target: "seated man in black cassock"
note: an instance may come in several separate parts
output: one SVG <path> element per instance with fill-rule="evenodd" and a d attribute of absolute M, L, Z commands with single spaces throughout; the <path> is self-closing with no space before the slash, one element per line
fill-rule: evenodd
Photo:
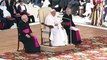
<path fill-rule="evenodd" d="M 26 15 L 22 15 L 21 19 L 23 19 L 19 22 L 18 27 L 18 34 L 19 40 L 23 43 L 25 50 L 26 53 L 35 53 L 40 52 L 40 46 L 38 42 L 37 37 L 33 35 L 28 22 L 28 16 Z"/>

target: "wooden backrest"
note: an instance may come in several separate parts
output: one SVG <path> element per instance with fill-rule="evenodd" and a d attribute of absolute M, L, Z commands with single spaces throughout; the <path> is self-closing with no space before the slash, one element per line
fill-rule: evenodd
<path fill-rule="evenodd" d="M 46 16 L 51 12 L 52 8 L 48 7 L 42 7 L 44 8 L 40 8 L 38 11 L 38 14 L 40 23 L 44 23 L 45 21 Z M 43 24 L 41 27 L 42 28 L 44 28 Z"/>

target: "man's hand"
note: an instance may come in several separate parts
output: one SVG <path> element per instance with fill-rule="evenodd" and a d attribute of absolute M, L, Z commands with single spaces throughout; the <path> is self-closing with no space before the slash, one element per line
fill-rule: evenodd
<path fill-rule="evenodd" d="M 50 25 L 50 26 L 47 27 L 52 28 L 54 27 Z"/>
<path fill-rule="evenodd" d="M 58 26 L 58 24 L 55 24 L 55 26 Z"/>
<path fill-rule="evenodd" d="M 29 34 L 32 36 L 34 36 L 34 34 L 32 33 Z"/>
<path fill-rule="evenodd" d="M 64 22 L 61 23 L 62 27 L 63 26 L 67 24 Z"/>
<path fill-rule="evenodd" d="M 63 31 L 63 29 L 65 28 L 61 27 Z"/>
<path fill-rule="evenodd" d="M 26 34 L 26 37 L 29 38 L 30 38 L 30 35 Z"/>

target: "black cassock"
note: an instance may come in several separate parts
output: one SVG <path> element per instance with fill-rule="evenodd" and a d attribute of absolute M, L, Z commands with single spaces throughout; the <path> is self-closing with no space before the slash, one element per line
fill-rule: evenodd
<path fill-rule="evenodd" d="M 25 50 L 26 53 L 33 53 L 40 52 L 40 46 L 36 37 L 35 36 L 31 36 L 30 33 L 32 33 L 32 32 L 28 23 L 29 22 L 26 23 L 22 21 L 20 21 L 18 25 L 18 36 L 19 40 L 23 43 Z M 28 38 L 27 39 L 26 34 L 30 35 L 30 38 Z"/>
<path fill-rule="evenodd" d="M 70 30 L 71 25 L 72 26 L 75 27 L 75 25 L 72 20 L 72 15 L 70 15 L 64 14 L 63 18 L 61 19 L 63 20 L 62 25 L 65 29 L 67 33 L 69 41 L 68 40 L 69 45 L 71 43 L 76 44 L 80 44 L 81 43 L 81 39 L 80 36 L 79 31 Z"/>

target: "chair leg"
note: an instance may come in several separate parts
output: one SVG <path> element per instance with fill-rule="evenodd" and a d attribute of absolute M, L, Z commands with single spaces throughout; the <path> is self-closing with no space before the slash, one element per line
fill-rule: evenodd
<path fill-rule="evenodd" d="M 41 45 L 43 45 L 43 41 L 42 34 L 41 35 Z"/>
<path fill-rule="evenodd" d="M 49 29 L 49 36 L 50 38 L 51 33 L 51 29 Z M 51 40 L 49 39 L 49 46 L 51 46 Z"/>
<path fill-rule="evenodd" d="M 18 39 L 17 51 L 19 51 L 19 49 L 20 41 Z"/>
<path fill-rule="evenodd" d="M 42 29 L 40 24 L 41 32 L 41 45 L 43 45 L 42 33 Z"/>
<path fill-rule="evenodd" d="M 51 40 L 49 40 L 49 46 L 51 46 Z"/>

